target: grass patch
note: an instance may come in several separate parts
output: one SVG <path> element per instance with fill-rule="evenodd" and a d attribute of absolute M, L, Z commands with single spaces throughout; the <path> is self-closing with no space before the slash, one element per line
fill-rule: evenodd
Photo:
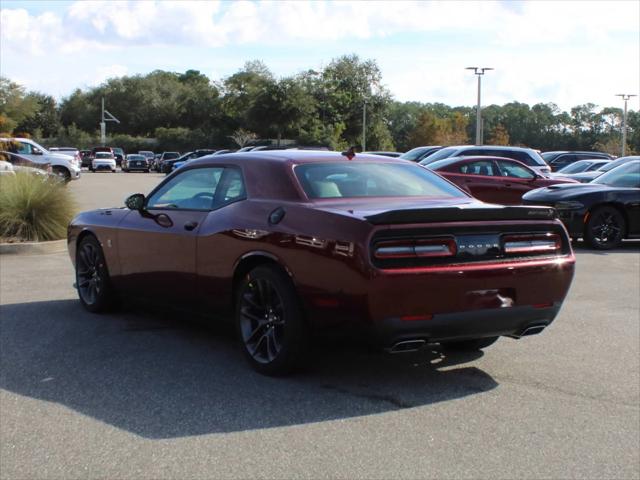
<path fill-rule="evenodd" d="M 39 176 L 23 172 L 17 172 L 15 176 L 0 176 L 0 237 L 7 239 L 26 241 L 41 241 L 56 240 L 66 238 L 68 224 L 75 214 L 75 205 L 70 193 L 62 182 L 55 180 L 46 180 Z"/>

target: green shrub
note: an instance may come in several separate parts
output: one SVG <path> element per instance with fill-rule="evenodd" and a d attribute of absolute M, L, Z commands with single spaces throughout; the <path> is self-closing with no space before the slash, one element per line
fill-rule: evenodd
<path fill-rule="evenodd" d="M 15 239 L 25 241 L 41 241 L 62 239 L 66 237 L 67 226 L 75 212 L 75 206 L 68 189 L 59 180 L 45 180 L 41 177 L 18 171 L 15 176 L 0 176 L 0 236 L 4 239 Z"/>

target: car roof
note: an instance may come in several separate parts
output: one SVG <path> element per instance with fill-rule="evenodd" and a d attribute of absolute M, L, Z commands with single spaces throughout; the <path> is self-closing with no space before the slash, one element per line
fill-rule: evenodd
<path fill-rule="evenodd" d="M 356 153 L 352 160 L 348 160 L 348 158 L 340 152 L 335 151 L 313 150 L 261 150 L 259 151 L 236 152 L 214 156 L 211 155 L 192 160 L 190 164 L 194 165 L 211 164 L 224 162 L 229 164 L 248 165 L 265 162 L 279 164 L 287 163 L 296 165 L 299 164 L 329 162 L 348 162 L 387 163 L 395 163 L 402 162 L 408 164 L 415 164 L 415 163 L 395 158 L 363 153 Z"/>
<path fill-rule="evenodd" d="M 242 169 L 246 180 L 248 190 L 253 198 L 275 198 L 282 200 L 301 201 L 304 197 L 297 182 L 290 173 L 293 166 L 319 163 L 349 163 L 403 164 L 421 168 L 413 162 L 390 157 L 357 153 L 351 161 L 339 152 L 334 151 L 306 150 L 260 150 L 254 151 L 227 153 L 220 155 L 210 155 L 191 160 L 181 167 L 179 171 L 183 172 L 196 168 L 221 165 L 238 167 Z M 291 181 L 283 182 L 283 178 L 290 178 Z"/>

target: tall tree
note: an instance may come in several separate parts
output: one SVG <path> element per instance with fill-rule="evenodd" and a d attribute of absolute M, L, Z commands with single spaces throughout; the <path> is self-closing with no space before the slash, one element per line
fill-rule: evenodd
<path fill-rule="evenodd" d="M 9 134 L 25 119 L 35 114 L 38 108 L 37 99 L 33 96 L 27 95 L 23 87 L 5 77 L 0 77 L 0 132 Z"/>

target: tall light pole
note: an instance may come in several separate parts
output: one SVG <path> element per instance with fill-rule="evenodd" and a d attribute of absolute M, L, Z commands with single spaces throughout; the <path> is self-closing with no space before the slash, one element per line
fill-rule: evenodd
<path fill-rule="evenodd" d="M 482 145 L 481 122 L 481 78 L 485 71 L 494 70 L 492 67 L 466 67 L 467 70 L 473 70 L 475 75 L 477 75 L 477 101 L 476 124 L 476 145 Z"/>
<path fill-rule="evenodd" d="M 622 134 L 622 140 L 621 157 L 625 156 L 627 128 L 626 124 L 627 120 L 627 103 L 630 98 L 638 96 L 634 94 L 615 94 L 620 97 L 624 100 L 624 111 L 623 115 Z"/>
<path fill-rule="evenodd" d="M 105 108 L 104 96 L 102 99 L 102 109 L 100 126 L 101 136 L 101 145 L 104 146 L 106 145 L 106 122 L 111 121 L 115 122 L 119 124 L 121 122 Z"/>
<path fill-rule="evenodd" d="M 363 122 L 362 143 L 362 151 L 366 151 L 366 116 L 367 100 L 368 99 L 364 98 L 363 111 Z"/>

